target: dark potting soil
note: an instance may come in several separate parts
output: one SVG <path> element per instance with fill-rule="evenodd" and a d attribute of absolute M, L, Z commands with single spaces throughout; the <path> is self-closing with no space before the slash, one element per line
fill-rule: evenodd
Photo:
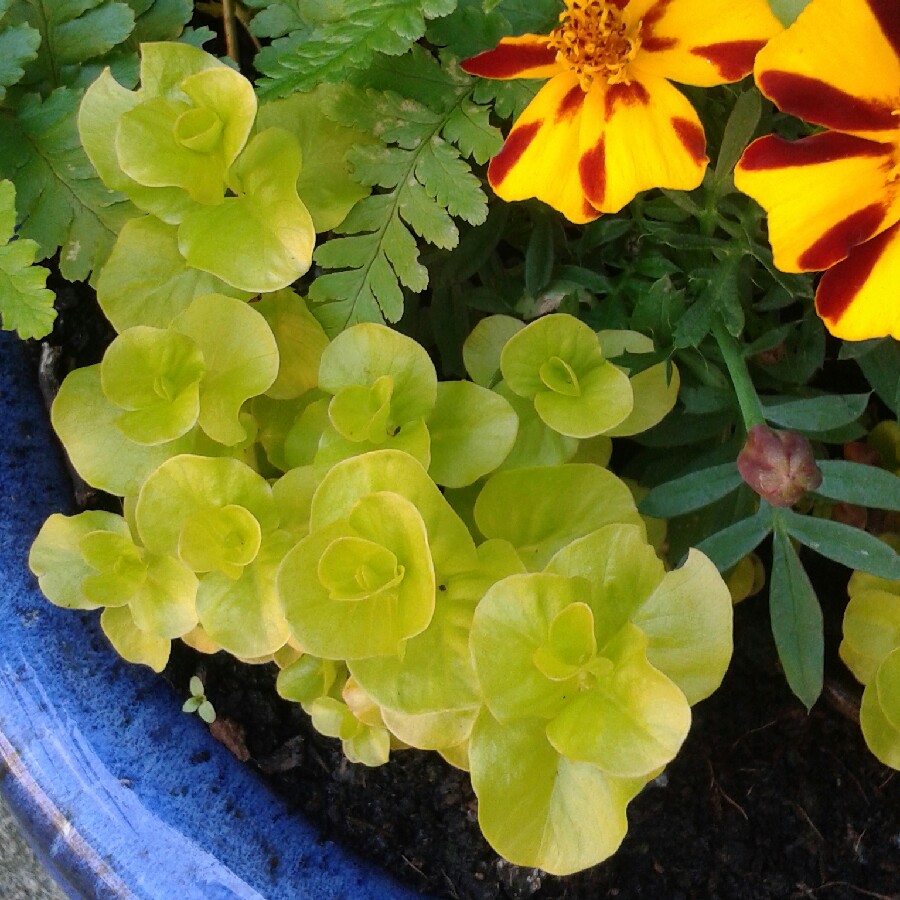
<path fill-rule="evenodd" d="M 763 596 L 747 599 L 736 609 L 734 658 L 720 691 L 695 707 L 692 731 L 676 760 L 629 805 L 629 831 L 619 851 L 609 860 L 579 875 L 560 878 L 505 863 L 487 846 L 477 826 L 477 804 L 466 774 L 449 766 L 436 754 L 411 750 L 395 753 L 387 765 L 373 769 L 347 762 L 337 741 L 317 734 L 300 707 L 276 697 L 274 665 L 247 666 L 221 653 L 206 657 L 175 641 L 165 676 L 182 696 L 192 675 L 199 675 L 218 716 L 211 731 L 300 812 L 319 824 L 324 840 L 334 840 L 379 863 L 424 892 L 460 900 L 597 900 L 603 898 L 670 900 L 751 900 L 900 898 L 900 774 L 879 764 L 866 748 L 854 716 L 861 692 L 836 658 L 846 573 L 832 567 L 816 572 L 813 558 L 805 560 L 819 578 L 828 629 L 828 689 L 809 714 L 790 692 L 779 669 Z M 59 292 L 60 322 L 43 353 L 43 383 L 48 389 L 73 366 L 96 362 L 110 333 L 100 320 L 86 337 L 84 302 L 63 283 L 50 285 Z M 75 484 L 81 504 L 108 506 L 110 500 Z"/>

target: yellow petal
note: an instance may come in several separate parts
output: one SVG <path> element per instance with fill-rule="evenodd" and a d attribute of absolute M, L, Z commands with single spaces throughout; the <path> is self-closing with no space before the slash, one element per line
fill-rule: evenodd
<path fill-rule="evenodd" d="M 503 38 L 496 48 L 481 53 L 462 62 L 460 67 L 467 73 L 493 79 L 534 78 L 548 78 L 560 72 L 560 66 L 555 62 L 556 50 L 549 47 L 547 36 L 528 34 L 520 36 Z"/>
<path fill-rule="evenodd" d="M 900 224 L 896 224 L 855 249 L 845 260 L 827 271 L 821 279 L 816 296 L 817 311 L 832 334 L 845 340 L 862 340 L 890 335 L 900 341 Z"/>
<path fill-rule="evenodd" d="M 835 132 L 825 132 L 792 143 L 771 135 L 758 139 L 749 146 L 735 169 L 735 186 L 758 201 L 768 212 L 769 239 L 773 249 L 775 265 L 781 270 L 791 272 L 823 270 L 845 258 L 851 249 L 893 224 L 900 216 L 900 205 L 897 197 L 900 181 L 889 181 L 894 146 Z"/>
<path fill-rule="evenodd" d="M 877 140 L 890 140 L 898 125 L 897 110 L 900 98 L 900 16 L 896 0 L 812 0 L 789 29 L 774 38 L 757 56 L 755 76 L 761 91 L 783 110 L 813 123 Z"/>
<path fill-rule="evenodd" d="M 556 75 L 544 85 L 517 121 L 499 154 L 493 158 L 488 170 L 489 182 L 499 197 L 506 200 L 539 199 L 561 212 L 573 222 L 584 223 L 597 217 L 598 213 L 586 200 L 579 167 L 583 147 L 594 148 L 600 140 L 603 123 L 602 105 L 603 95 L 592 90 L 586 95 L 574 74 L 567 72 Z"/>
<path fill-rule="evenodd" d="M 665 79 L 643 74 L 629 85 L 621 84 L 606 89 L 604 114 L 607 120 L 604 132 L 606 177 L 605 190 L 601 199 L 591 198 L 591 202 L 602 212 L 616 212 L 625 205 L 639 192 L 656 187 L 684 190 L 694 189 L 701 183 L 708 160 L 705 151 L 705 135 L 697 114 L 687 99 Z"/>
<path fill-rule="evenodd" d="M 768 0 L 732 0 L 724 11 L 721 0 L 692 0 L 688 2 L 658 0 L 647 11 L 641 22 L 641 48 L 633 64 L 636 71 L 660 76 L 691 85 L 710 86 L 739 80 L 752 72 L 755 55 L 783 28 L 771 11 Z"/>

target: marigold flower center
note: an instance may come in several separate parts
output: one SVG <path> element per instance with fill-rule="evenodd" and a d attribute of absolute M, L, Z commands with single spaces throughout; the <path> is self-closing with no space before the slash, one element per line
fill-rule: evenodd
<path fill-rule="evenodd" d="M 608 84 L 631 83 L 626 67 L 640 49 L 640 36 L 636 29 L 631 35 L 619 9 L 605 0 L 566 0 L 567 9 L 560 16 L 560 25 L 549 35 L 549 46 L 557 50 L 556 62 L 566 65 L 578 76 L 582 89 L 587 91 L 597 76 Z"/>

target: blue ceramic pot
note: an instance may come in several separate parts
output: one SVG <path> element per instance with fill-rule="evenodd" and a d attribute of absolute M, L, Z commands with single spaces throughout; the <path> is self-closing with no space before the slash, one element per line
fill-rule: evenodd
<path fill-rule="evenodd" d="M 99 628 L 98 615 L 57 609 L 42 597 L 26 564 L 30 544 L 45 518 L 53 512 L 72 512 L 71 490 L 61 456 L 55 445 L 33 375 L 18 340 L 6 333 L 0 334 L 0 408 L 5 435 L 0 466 L 0 757 L 4 763 L 0 789 L 41 859 L 67 893 L 76 898 L 170 900 L 337 898 L 344 900 L 395 900 L 420 896 L 320 837 L 316 830 L 273 795 L 250 768 L 243 765 L 212 738 L 198 717 L 181 713 L 181 701 L 164 681 L 144 667 L 127 665 L 113 652 Z"/>

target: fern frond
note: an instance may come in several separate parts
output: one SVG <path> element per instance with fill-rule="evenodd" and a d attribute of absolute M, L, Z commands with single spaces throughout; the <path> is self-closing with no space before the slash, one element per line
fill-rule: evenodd
<path fill-rule="evenodd" d="M 347 85 L 333 90 L 325 113 L 341 124 L 352 124 L 379 137 L 380 144 L 354 147 L 347 158 L 355 179 L 377 191 L 359 202 L 337 230 L 340 235 L 317 248 L 314 259 L 323 268 L 343 270 L 321 275 L 312 285 L 309 294 L 320 322 L 332 334 L 358 321 L 397 321 L 403 310 L 403 288 L 420 293 L 428 284 L 428 272 L 419 261 L 417 237 L 443 250 L 453 250 L 460 237 L 454 217 L 478 226 L 487 216 L 487 200 L 480 179 L 474 174 L 464 156 L 483 162 L 500 149 L 502 135 L 488 122 L 488 112 L 472 99 L 476 83 L 449 57 L 442 66 L 426 50 L 416 46 L 389 69 L 378 65 L 359 79 L 360 86 Z"/>
<path fill-rule="evenodd" d="M 309 90 L 319 83 L 335 83 L 346 79 L 350 73 L 365 69 L 377 54 L 400 57 L 425 33 L 426 20 L 450 14 L 455 9 L 457 0 L 343 0 L 340 17 L 327 18 L 314 24 L 298 10 L 293 21 L 300 23 L 300 28 L 276 40 L 256 56 L 255 66 L 265 76 L 257 82 L 257 89 L 262 99 L 282 97 L 292 92 Z M 285 20 L 291 21 L 292 12 L 290 3 L 285 11 Z M 274 16 L 270 16 L 266 28 L 271 29 Z"/>
<path fill-rule="evenodd" d="M 15 84 L 23 78 L 25 73 L 24 65 L 37 57 L 37 50 L 40 43 L 40 33 L 25 21 L 14 25 L 11 17 L 7 18 L 11 0 L 0 0 L 0 102 L 5 97 L 7 88 Z"/>

